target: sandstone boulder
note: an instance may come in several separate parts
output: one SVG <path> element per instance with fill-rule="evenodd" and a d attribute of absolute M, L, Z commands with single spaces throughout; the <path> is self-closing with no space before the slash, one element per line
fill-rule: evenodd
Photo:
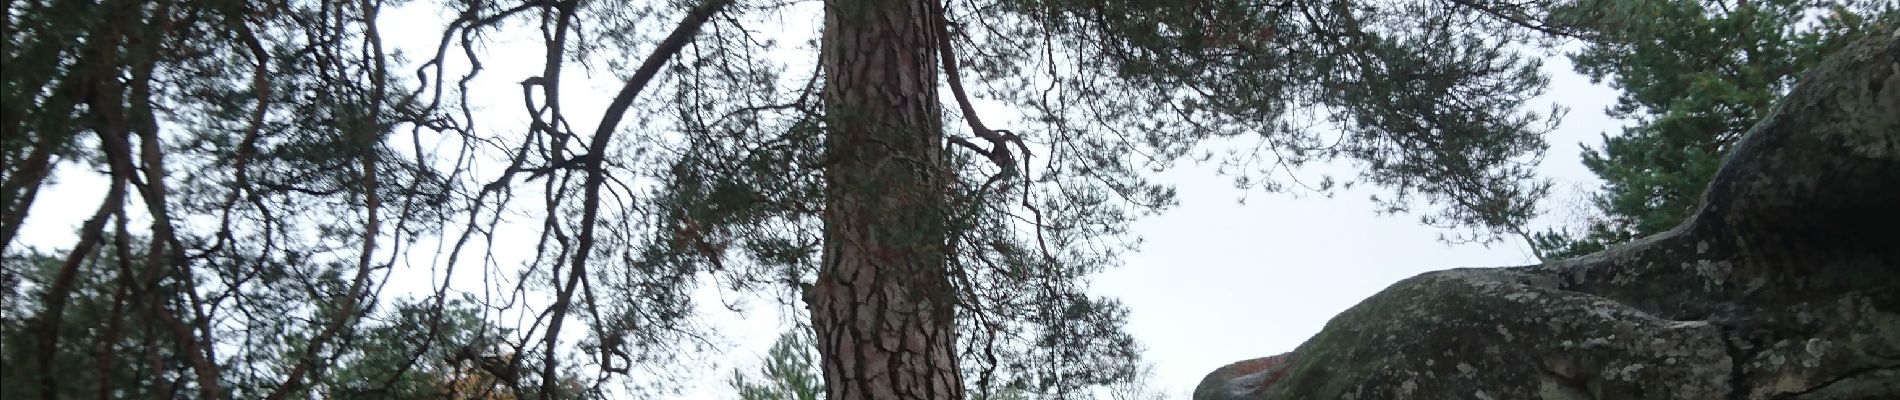
<path fill-rule="evenodd" d="M 1450 270 L 1429 273 L 1401 281 L 1335 317 L 1322 331 L 1289 354 L 1230 365 L 1209 375 L 1195 392 L 1195 400 L 1310 399 L 1900 399 L 1900 30 L 1861 40 L 1808 73 L 1786 99 L 1740 141 L 1709 186 L 1698 214 L 1672 231 L 1580 258 L 1524 267 Z"/>

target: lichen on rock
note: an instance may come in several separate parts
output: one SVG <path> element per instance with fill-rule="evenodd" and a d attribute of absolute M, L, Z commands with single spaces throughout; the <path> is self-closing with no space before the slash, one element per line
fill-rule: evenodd
<path fill-rule="evenodd" d="M 1195 389 L 1194 398 L 1198 400 L 1235 400 L 1253 398 L 1274 385 L 1289 372 L 1287 367 L 1290 361 L 1290 353 L 1283 354 L 1238 362 L 1224 366 L 1212 373 Z"/>

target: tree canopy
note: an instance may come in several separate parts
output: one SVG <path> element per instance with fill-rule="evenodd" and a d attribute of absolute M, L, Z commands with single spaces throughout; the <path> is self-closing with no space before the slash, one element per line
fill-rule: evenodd
<path fill-rule="evenodd" d="M 1578 232 L 1550 231 L 1539 234 L 1533 245 L 1552 258 L 1587 254 L 1618 243 L 1663 232 L 1680 224 L 1700 203 L 1703 191 L 1730 147 L 1786 93 L 1801 74 L 1852 41 L 1869 33 L 1879 21 L 1893 21 L 1900 10 L 1890 1 L 1659 1 L 1604 3 L 1605 17 L 1577 25 L 1595 38 L 1570 56 L 1578 71 L 1598 81 L 1606 81 L 1622 91 L 1615 105 L 1604 111 L 1614 117 L 1636 122 L 1613 137 L 1606 134 L 1600 147 L 1584 147 L 1584 165 L 1604 182 L 1601 191 L 1591 195 L 1592 213 Z"/>
<path fill-rule="evenodd" d="M 1561 41 L 1618 38 L 1575 28 L 1604 15 L 1565 1 L 1265 1 L 1003 0 L 614 2 L 579 0 L 478 1 L 7 1 L 4 22 L 4 149 L 5 352 L 12 398 L 165 393 L 202 399 L 450 392 L 544 398 L 665 393 L 667 378 L 713 345 L 692 292 L 710 286 L 810 306 L 827 391 L 868 395 L 916 390 L 922 398 L 991 397 L 1006 387 L 1025 397 L 1070 398 L 1139 373 L 1139 346 L 1122 328 L 1127 309 L 1086 291 L 1087 276 L 1108 267 L 1136 241 L 1129 222 L 1173 205 L 1171 188 L 1148 177 L 1220 139 L 1254 140 L 1253 150 L 1219 158 L 1246 187 L 1321 191 L 1356 182 L 1378 186 L 1389 211 L 1421 207 L 1427 222 L 1465 230 L 1474 240 L 1520 235 L 1549 187 L 1533 174 L 1558 113 L 1530 107 L 1547 82 L 1538 72 L 1540 51 Z M 100 185 L 107 193 L 67 249 L 29 249 L 18 235 L 32 212 L 67 201 L 39 196 L 52 185 Z M 397 9 L 425 11 L 442 22 L 432 48 L 400 51 L 386 40 Z M 769 35 L 814 12 L 823 16 L 812 43 L 783 42 Z M 587 105 L 588 74 L 612 75 L 623 85 L 602 109 Z M 1361 172 L 1349 178 L 1303 176 L 1307 162 L 1350 159 Z M 499 59 L 536 59 L 537 74 L 501 77 L 484 71 Z M 540 54 L 495 54 L 489 46 L 509 39 L 530 41 Z M 890 359 L 902 378 L 869 374 L 871 352 Z M 878 387 L 874 380 L 912 380 L 917 387 Z M 978 106 L 1010 109 L 1015 115 L 980 115 Z"/>

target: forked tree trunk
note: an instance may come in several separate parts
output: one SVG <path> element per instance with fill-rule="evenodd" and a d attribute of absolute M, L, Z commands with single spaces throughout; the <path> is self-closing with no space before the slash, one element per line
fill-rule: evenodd
<path fill-rule="evenodd" d="M 954 296 L 946 274 L 945 194 L 949 176 L 942 154 L 942 117 L 936 88 L 937 74 L 930 0 L 841 0 L 827 2 L 823 41 L 824 98 L 829 126 L 824 258 L 810 302 L 829 399 L 962 399 L 963 393 L 955 355 Z"/>

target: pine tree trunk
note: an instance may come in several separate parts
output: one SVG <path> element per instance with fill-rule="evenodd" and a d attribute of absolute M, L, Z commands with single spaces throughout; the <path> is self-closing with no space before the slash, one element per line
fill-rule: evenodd
<path fill-rule="evenodd" d="M 830 400 L 887 399 L 962 399 L 963 392 L 955 355 L 954 296 L 946 274 L 945 214 L 948 173 L 942 154 L 942 117 L 936 89 L 937 78 L 929 0 L 844 0 L 827 2 L 823 42 L 824 97 L 829 127 L 824 259 L 810 302 Z"/>

